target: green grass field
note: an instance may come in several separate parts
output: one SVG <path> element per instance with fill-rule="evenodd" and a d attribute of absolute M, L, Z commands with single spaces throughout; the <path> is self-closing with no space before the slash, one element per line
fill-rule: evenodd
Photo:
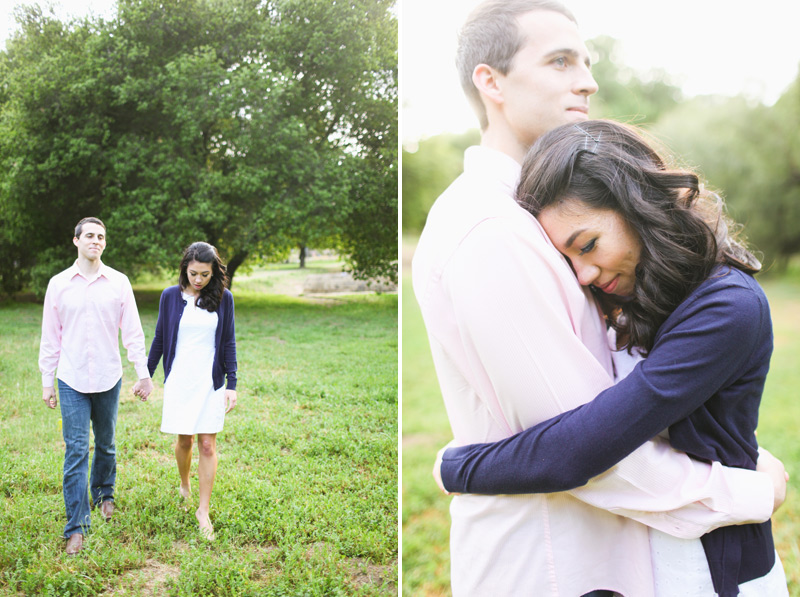
<path fill-rule="evenodd" d="M 281 283 L 258 271 L 235 281 L 239 400 L 218 437 L 219 467 L 210 509 L 218 540 L 210 544 L 199 538 L 194 512 L 197 501 L 197 450 L 194 456 L 193 507 L 182 505 L 177 495 L 178 478 L 173 456 L 174 436 L 159 433 L 164 375 L 159 367 L 154 395 L 144 404 L 129 393 L 136 376 L 126 359 L 117 430 L 117 515 L 109 525 L 95 517 L 82 554 L 72 558 L 63 554 L 64 505 L 61 491 L 63 451 L 58 412 L 46 408 L 41 401 L 41 383 L 37 364 L 42 305 L 28 302 L 7 302 L 0 305 L 0 595 L 196 595 L 263 596 L 393 595 L 397 593 L 397 460 L 397 295 L 364 294 L 315 300 L 258 292 Z M 136 290 L 148 347 L 153 334 L 161 283 L 151 280 Z"/>
<path fill-rule="evenodd" d="M 436 453 L 452 436 L 441 398 L 420 313 L 408 277 L 403 282 L 402 345 L 402 489 L 403 594 L 407 596 L 424 596 L 449 595 L 449 498 L 438 492 L 430 473 Z M 772 520 L 777 549 L 785 567 L 791 597 L 800 597 L 800 497 L 796 489 L 800 479 L 800 441 L 796 438 L 800 425 L 800 403 L 797 399 L 800 377 L 800 276 L 796 271 L 782 279 L 761 279 L 771 304 L 775 337 L 775 349 L 761 410 L 759 442 L 783 460 L 791 476 L 787 501 Z"/>

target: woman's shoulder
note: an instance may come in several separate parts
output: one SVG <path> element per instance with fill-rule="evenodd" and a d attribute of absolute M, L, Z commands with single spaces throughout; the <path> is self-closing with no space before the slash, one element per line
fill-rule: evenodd
<path fill-rule="evenodd" d="M 218 309 L 221 313 L 222 310 L 232 310 L 234 305 L 233 295 L 229 289 L 224 288 L 220 301 Z"/>
<path fill-rule="evenodd" d="M 753 275 L 747 273 L 737 268 L 727 265 L 718 265 L 712 272 L 699 289 L 703 289 L 717 292 L 730 289 L 740 289 L 754 294 L 760 297 L 765 296 L 763 290 Z"/>
<path fill-rule="evenodd" d="M 176 285 L 165 288 L 162 292 L 160 300 L 161 305 L 167 305 L 171 302 L 176 301 L 181 298 L 181 288 L 179 285 Z"/>
<path fill-rule="evenodd" d="M 769 308 L 767 298 L 762 288 L 753 276 L 736 268 L 726 265 L 718 265 L 711 274 L 692 294 L 687 302 L 692 303 L 696 306 L 715 305 L 724 311 L 726 306 L 733 316 L 740 317 L 747 313 L 754 315 L 758 313 L 769 313 Z"/>
<path fill-rule="evenodd" d="M 710 274 L 668 318 L 658 332 L 663 335 L 679 329 L 684 333 L 689 329 L 693 335 L 693 341 L 726 342 L 729 350 L 734 351 L 748 350 L 768 339 L 771 333 L 771 321 L 768 302 L 763 291 L 751 275 L 729 266 L 719 266 Z"/>

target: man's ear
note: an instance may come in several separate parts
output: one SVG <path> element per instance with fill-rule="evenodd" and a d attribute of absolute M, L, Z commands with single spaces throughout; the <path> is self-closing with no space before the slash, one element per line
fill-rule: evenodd
<path fill-rule="evenodd" d="M 73 243 L 77 248 L 79 241 L 80 240 L 76 237 L 73 237 Z"/>
<path fill-rule="evenodd" d="M 478 90 L 487 100 L 499 105 L 503 103 L 504 99 L 503 97 L 500 79 L 502 75 L 494 68 L 486 64 L 478 64 L 473 71 L 472 79 L 473 83 Z"/>

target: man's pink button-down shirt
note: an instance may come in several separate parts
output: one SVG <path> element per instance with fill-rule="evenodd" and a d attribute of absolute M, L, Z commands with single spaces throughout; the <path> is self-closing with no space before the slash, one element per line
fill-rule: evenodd
<path fill-rule="evenodd" d="M 55 276 L 49 282 L 44 303 L 39 361 L 43 387 L 53 387 L 56 370 L 57 377 L 75 390 L 84 393 L 103 392 L 113 387 L 123 375 L 119 348 L 119 331 L 121 330 L 122 343 L 140 379 L 149 377 L 143 331 L 130 282 L 125 275 L 103 264 L 94 278 L 88 280 L 75 265 Z"/>
<path fill-rule="evenodd" d="M 504 154 L 481 146 L 467 150 L 464 174 L 437 200 L 430 212 L 413 261 L 413 287 L 425 321 L 441 391 L 457 444 L 496 441 L 586 402 L 613 383 L 612 357 L 601 316 L 561 255 L 555 250 L 538 222 L 512 199 L 521 166 Z M 454 595 L 524 595 L 576 597 L 594 589 L 611 589 L 629 597 L 648 597 L 654 594 L 647 525 L 682 538 L 697 537 L 720 525 L 767 520 L 772 512 L 773 488 L 767 475 L 697 462 L 673 449 L 658 437 L 582 488 L 563 493 L 507 496 L 456 495 L 451 502 L 451 582 Z"/>

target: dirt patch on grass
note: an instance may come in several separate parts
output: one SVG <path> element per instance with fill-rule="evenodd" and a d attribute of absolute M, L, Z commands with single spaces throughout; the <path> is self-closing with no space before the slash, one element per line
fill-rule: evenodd
<path fill-rule="evenodd" d="M 147 559 L 143 568 L 132 570 L 120 576 L 114 581 L 116 586 L 110 587 L 102 593 L 103 595 L 124 596 L 128 595 L 161 596 L 167 593 L 166 588 L 167 582 L 180 574 L 179 566 L 170 566 L 151 559 Z"/>
<path fill-rule="evenodd" d="M 397 591 L 396 561 L 391 564 L 381 565 L 372 563 L 366 560 L 359 558 L 349 558 L 348 563 L 354 586 L 358 588 L 368 586 L 379 587 L 383 587 L 387 590 L 387 594 L 395 595 Z"/>

